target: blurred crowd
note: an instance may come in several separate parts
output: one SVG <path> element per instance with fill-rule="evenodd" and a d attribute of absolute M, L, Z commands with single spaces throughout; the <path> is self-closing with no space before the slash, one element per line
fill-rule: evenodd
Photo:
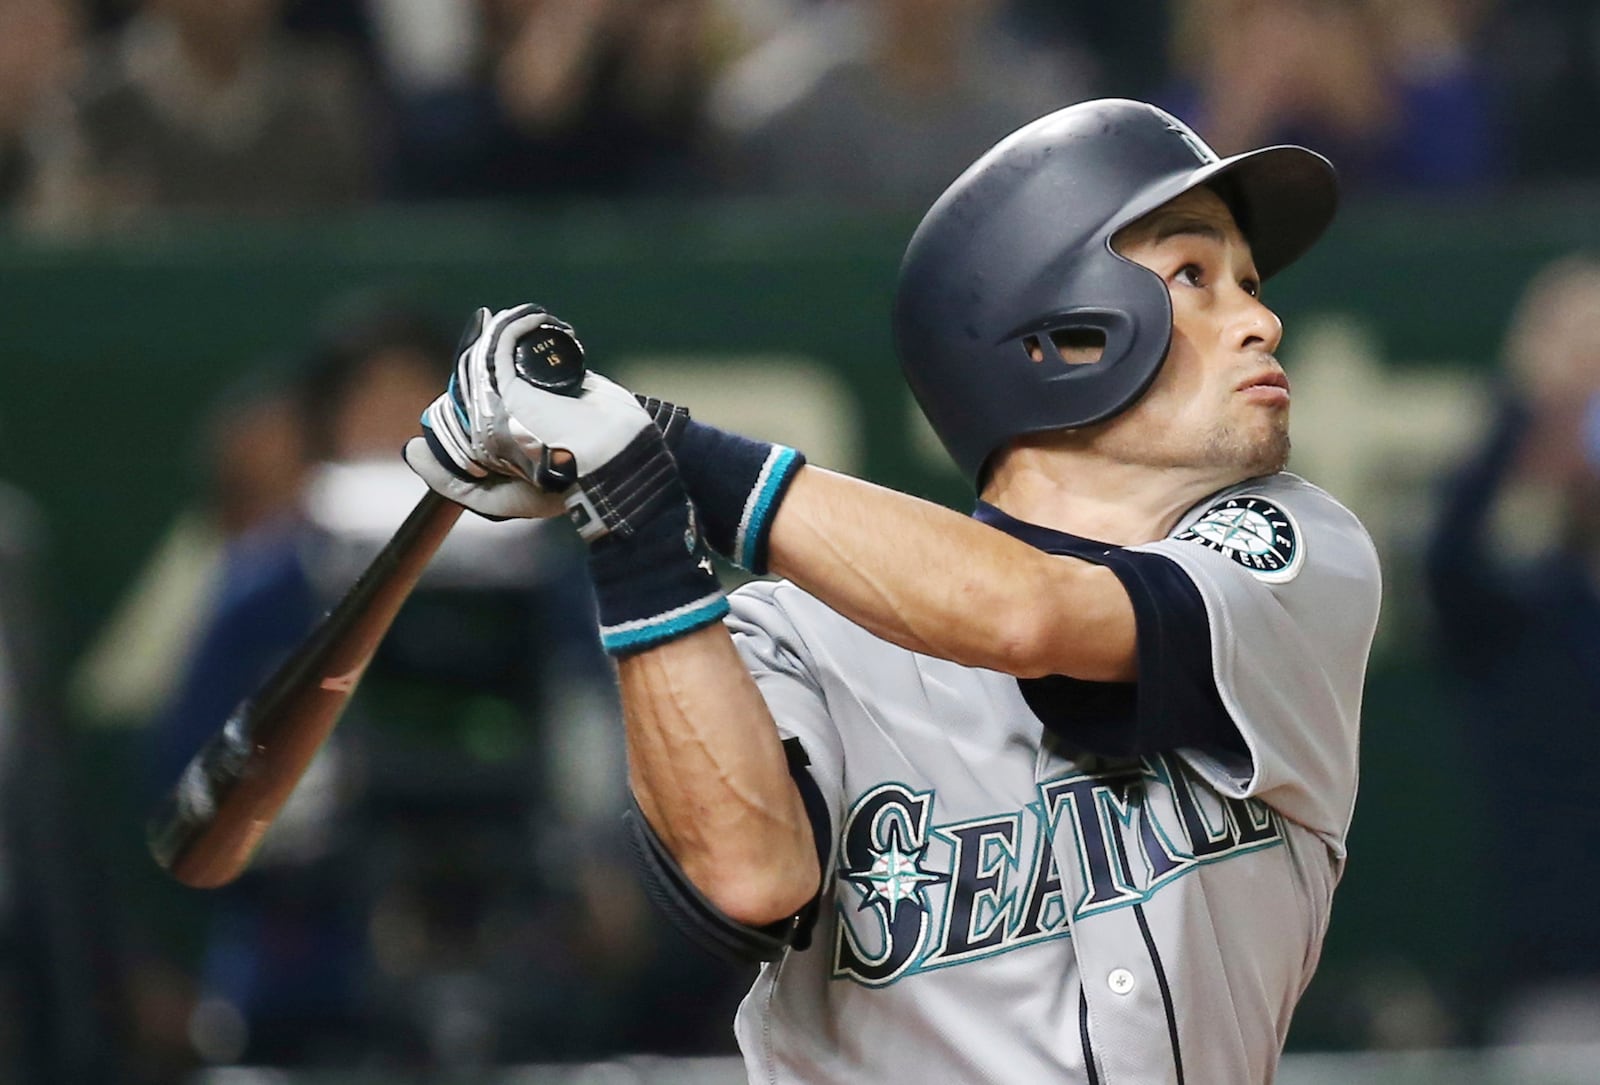
<path fill-rule="evenodd" d="M 1600 947 L 1590 906 L 1600 878 L 1587 860 L 1591 824 L 1599 808 L 1600 748 L 1592 727 L 1600 715 L 1600 264 L 1592 254 L 1574 254 L 1546 266 L 1527 284 L 1504 339 L 1495 409 L 1478 444 L 1446 481 L 1426 555 L 1427 584 L 1436 618 L 1434 648 L 1451 685 L 1451 704 L 1479 793 L 1494 796 L 1482 816 L 1478 857 L 1488 874 L 1489 945 L 1472 999 L 1483 1008 L 1486 1039 L 1502 1043 L 1586 1043 L 1600 1034 Z"/>
<path fill-rule="evenodd" d="M 1354 188 L 1435 192 L 1568 180 L 1600 166 L 1600 134 L 1570 120 L 1600 107 L 1600 34 L 1591 4 L 1568 0 L 1129 0 L 1116 4 L 1012 0 L 161 0 L 0 0 L 0 203 L 24 224 L 66 232 L 113 226 L 159 210 L 241 214 L 310 211 L 385 201 L 765 193 L 911 207 L 925 204 L 983 147 L 1033 117 L 1086 96 L 1124 95 L 1166 104 L 1223 150 L 1296 139 L 1330 152 Z"/>

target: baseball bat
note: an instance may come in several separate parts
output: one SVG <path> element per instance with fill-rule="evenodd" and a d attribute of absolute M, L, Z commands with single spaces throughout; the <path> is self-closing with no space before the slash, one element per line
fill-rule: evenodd
<path fill-rule="evenodd" d="M 344 596 L 254 694 L 242 701 L 221 727 L 192 758 L 148 821 L 147 840 L 152 856 L 180 882 L 193 888 L 214 888 L 232 881 L 246 868 L 255 849 L 336 724 L 394 618 L 463 509 L 432 491 L 424 496 Z M 548 324 L 521 337 L 514 350 L 517 372 L 537 386 L 564 394 L 577 393 L 584 371 L 582 347 L 572 335 Z"/>

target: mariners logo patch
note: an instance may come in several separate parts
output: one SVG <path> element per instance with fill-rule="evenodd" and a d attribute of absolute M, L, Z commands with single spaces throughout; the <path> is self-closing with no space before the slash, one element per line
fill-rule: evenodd
<path fill-rule="evenodd" d="M 1267 582 L 1280 583 L 1292 579 L 1300 570 L 1302 549 L 1300 533 L 1291 515 L 1275 502 L 1256 495 L 1243 495 L 1229 498 L 1208 509 L 1196 522 L 1173 537 L 1179 540 L 1196 542 L 1225 556 Z"/>

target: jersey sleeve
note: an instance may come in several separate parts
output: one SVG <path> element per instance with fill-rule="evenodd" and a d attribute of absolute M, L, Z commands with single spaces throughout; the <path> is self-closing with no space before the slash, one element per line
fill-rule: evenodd
<path fill-rule="evenodd" d="M 1355 798 L 1361 693 L 1380 602 L 1380 575 L 1375 548 L 1357 519 L 1325 492 L 1291 475 L 1278 475 L 1223 492 L 1180 522 L 1179 530 L 1168 539 L 1133 549 L 1165 556 L 1192 581 L 1204 603 L 1210 637 L 1210 665 L 1218 696 L 1242 738 L 1244 750 L 1181 748 L 1178 752 L 1221 793 L 1237 798 L 1256 797 L 1318 834 L 1341 855 Z"/>

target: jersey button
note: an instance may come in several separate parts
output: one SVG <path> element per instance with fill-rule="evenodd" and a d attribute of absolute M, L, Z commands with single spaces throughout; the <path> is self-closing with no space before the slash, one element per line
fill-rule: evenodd
<path fill-rule="evenodd" d="M 1135 984 L 1134 976 L 1128 969 L 1118 968 L 1110 972 L 1107 979 L 1109 989 L 1115 994 L 1121 996 L 1129 994 L 1133 991 Z"/>

